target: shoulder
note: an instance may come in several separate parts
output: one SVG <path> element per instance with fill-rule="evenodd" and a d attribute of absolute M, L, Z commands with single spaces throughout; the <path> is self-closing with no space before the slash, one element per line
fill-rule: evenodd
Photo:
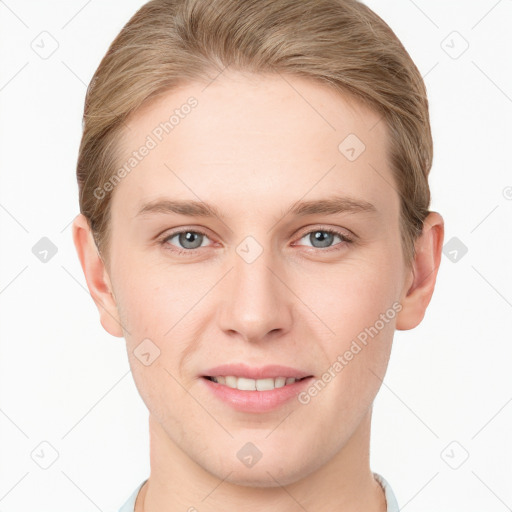
<path fill-rule="evenodd" d="M 376 480 L 382 487 L 384 491 L 387 504 L 387 512 L 399 512 L 398 502 L 397 501 L 394 493 L 389 483 L 381 475 L 377 473 L 373 473 Z"/>
<path fill-rule="evenodd" d="M 135 504 L 137 496 L 140 490 L 144 484 L 147 480 L 148 479 L 145 480 L 139 484 L 129 497 L 128 499 L 119 510 L 119 512 L 134 512 Z"/>

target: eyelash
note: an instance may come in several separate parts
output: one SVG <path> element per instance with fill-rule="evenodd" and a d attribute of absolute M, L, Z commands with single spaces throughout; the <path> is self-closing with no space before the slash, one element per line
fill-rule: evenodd
<path fill-rule="evenodd" d="M 342 241 L 330 247 L 324 248 L 319 248 L 311 247 L 311 249 L 326 252 L 341 250 L 338 246 L 343 246 L 346 244 L 350 244 L 354 243 L 354 239 L 341 232 L 331 228 L 317 228 L 306 232 L 300 236 L 299 240 L 312 233 L 321 232 L 338 236 Z M 178 235 L 185 233 L 193 233 L 202 235 L 208 238 L 208 234 L 198 229 L 182 229 L 182 230 L 167 234 L 158 242 L 168 250 L 181 255 L 195 255 L 197 250 L 203 247 L 199 247 L 194 249 L 180 249 L 175 246 L 171 249 L 168 248 L 169 244 L 168 241 Z"/>

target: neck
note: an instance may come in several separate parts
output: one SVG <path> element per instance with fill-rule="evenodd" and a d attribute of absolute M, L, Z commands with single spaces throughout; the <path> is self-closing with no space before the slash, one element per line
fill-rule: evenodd
<path fill-rule="evenodd" d="M 263 510 L 270 512 L 302 512 L 306 510 L 325 512 L 336 510 L 347 512 L 385 512 L 387 508 L 384 493 L 379 483 L 374 478 L 369 465 L 371 408 L 352 436 L 339 452 L 317 469 L 302 478 L 286 485 L 280 485 L 275 479 L 266 487 L 257 487 L 237 484 L 229 480 L 229 471 L 217 476 L 207 471 L 188 456 L 166 433 L 158 422 L 150 415 L 149 421 L 150 433 L 150 477 L 139 493 L 135 508 L 135 512 L 173 512 L 180 510 L 195 512 L 237 511 L 252 512 Z"/>

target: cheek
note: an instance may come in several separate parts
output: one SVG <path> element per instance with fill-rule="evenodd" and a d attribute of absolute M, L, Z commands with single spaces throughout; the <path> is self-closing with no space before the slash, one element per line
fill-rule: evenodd
<path fill-rule="evenodd" d="M 334 402 L 339 406 L 331 412 L 336 416 L 345 415 L 348 410 L 354 411 L 354 417 L 360 417 L 371 404 L 380 386 L 388 364 L 397 315 L 402 307 L 398 302 L 396 281 L 398 282 L 397 269 L 392 263 L 392 257 L 364 261 L 359 260 L 347 265 L 340 265 L 335 272 L 320 274 L 307 286 L 303 286 L 301 290 L 303 301 L 322 319 L 321 330 L 317 331 L 318 342 L 321 343 L 325 362 L 325 372 L 321 377 L 317 387 L 325 386 L 325 391 L 311 391 L 319 394 L 326 400 L 325 406 L 329 408 L 329 402 Z M 329 330 L 325 330 L 323 326 L 328 326 Z"/>
<path fill-rule="evenodd" d="M 396 318 L 400 305 L 395 299 L 391 280 L 383 277 L 377 272 L 358 273 L 354 270 L 339 277 L 330 279 L 328 297 L 317 298 L 315 305 L 323 321 L 332 331 L 322 337 L 319 333 L 318 341 L 322 346 L 326 363 L 323 372 L 315 383 L 302 398 L 304 403 L 311 402 L 312 407 L 318 407 L 326 416 L 330 416 L 330 423 L 337 426 L 340 436 L 353 430 L 371 406 L 384 378 L 391 350 Z"/>
<path fill-rule="evenodd" d="M 378 321 L 381 315 L 386 313 L 398 299 L 399 288 L 397 284 L 399 280 L 398 269 L 385 259 L 369 258 L 365 260 L 348 261 L 335 267 L 326 268 L 323 272 L 316 273 L 312 279 L 297 278 L 296 288 L 297 294 L 302 300 L 321 321 L 328 330 L 326 339 L 336 340 L 335 344 L 329 341 L 329 345 L 334 346 L 338 349 L 343 347 L 365 329 L 370 327 Z M 384 331 L 391 331 L 389 323 L 394 325 L 395 312 L 392 308 L 388 317 L 393 317 L 386 324 L 386 328 L 379 327 Z"/>
<path fill-rule="evenodd" d="M 205 287 L 209 284 L 204 278 L 204 272 L 202 275 L 190 268 L 185 269 L 163 264 L 155 264 L 145 261 L 139 264 L 125 260 L 122 267 L 119 267 L 116 277 L 116 293 L 118 308 L 123 318 L 123 323 L 132 334 L 161 337 L 178 322 L 181 318 L 185 319 L 187 312 L 205 291 Z"/>
<path fill-rule="evenodd" d="M 117 283 L 116 296 L 121 320 L 127 331 L 125 335 L 128 356 L 136 384 L 144 400 L 148 399 L 160 389 L 172 388 L 174 392 L 181 393 L 181 389 L 173 376 L 187 387 L 192 383 L 188 379 L 193 372 L 188 366 L 189 357 L 197 348 L 203 327 L 210 322 L 211 311 L 202 309 L 201 300 L 211 287 L 212 279 L 192 267 L 178 269 L 167 264 L 145 265 L 145 271 L 130 272 L 130 265 L 125 264 L 123 271 L 117 274 Z"/>
<path fill-rule="evenodd" d="M 123 322 L 129 330 L 125 335 L 128 356 L 133 378 L 140 395 L 149 410 L 157 418 L 168 423 L 173 420 L 167 417 L 172 403 L 173 417 L 178 418 L 187 413 L 187 390 L 191 384 L 191 380 L 183 378 L 181 364 L 186 362 L 188 350 L 194 350 L 196 337 L 189 320 L 194 315 L 189 315 L 192 306 L 198 299 L 190 296 L 191 292 L 183 288 L 183 283 L 172 282 L 172 278 L 158 273 L 158 280 L 152 272 L 145 272 L 143 276 L 139 275 L 129 281 L 129 286 L 124 287 L 120 302 L 123 313 Z"/>

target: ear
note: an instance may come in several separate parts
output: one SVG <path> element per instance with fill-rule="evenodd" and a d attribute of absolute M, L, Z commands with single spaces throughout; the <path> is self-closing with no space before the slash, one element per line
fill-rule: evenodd
<path fill-rule="evenodd" d="M 104 329 L 112 335 L 118 337 L 123 337 L 123 329 L 121 324 L 115 299 L 112 290 L 111 282 L 104 263 L 98 251 L 87 219 L 83 214 L 79 214 L 74 220 L 72 226 L 73 239 L 90 293 L 97 307 L 100 314 L 100 321 Z"/>
<path fill-rule="evenodd" d="M 431 211 L 424 221 L 422 233 L 415 243 L 416 254 L 402 293 L 401 303 L 403 308 L 397 316 L 396 329 L 401 330 L 407 330 L 415 328 L 423 319 L 428 305 L 433 294 L 437 275 L 441 259 L 444 236 L 444 221 L 440 214 Z"/>

